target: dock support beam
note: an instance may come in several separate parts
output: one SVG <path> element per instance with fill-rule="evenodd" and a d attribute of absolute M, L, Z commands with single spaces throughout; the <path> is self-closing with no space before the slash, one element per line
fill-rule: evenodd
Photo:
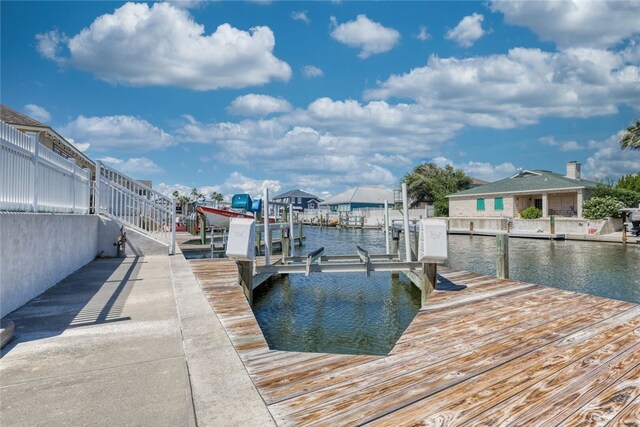
<path fill-rule="evenodd" d="M 507 233 L 497 233 L 496 236 L 497 251 L 496 258 L 496 275 L 498 278 L 505 279 L 509 278 L 509 238 Z"/>
<path fill-rule="evenodd" d="M 238 283 L 241 287 L 250 305 L 252 305 L 253 301 L 253 261 L 236 261 L 237 266 L 238 270 Z"/>
<path fill-rule="evenodd" d="M 421 306 L 425 306 L 430 295 L 436 288 L 437 264 L 433 263 L 423 263 L 422 273 L 420 278 L 421 280 Z"/>

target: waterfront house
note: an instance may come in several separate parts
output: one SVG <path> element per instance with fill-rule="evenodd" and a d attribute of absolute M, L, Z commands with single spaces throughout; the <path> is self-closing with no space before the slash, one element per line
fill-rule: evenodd
<path fill-rule="evenodd" d="M 299 189 L 295 189 L 278 195 L 273 198 L 274 202 L 289 204 L 293 205 L 294 210 L 303 211 L 306 209 L 317 209 L 322 199 L 317 196 Z"/>
<path fill-rule="evenodd" d="M 566 171 L 564 175 L 544 170 L 524 170 L 511 177 L 491 183 L 471 188 L 448 196 L 449 200 L 449 216 L 453 218 L 459 217 L 493 218 L 520 218 L 520 212 L 529 207 L 534 206 L 541 209 L 543 218 L 553 214 L 558 216 L 582 218 L 582 203 L 590 197 L 591 190 L 595 189 L 597 183 L 592 181 L 581 178 L 581 164 L 574 161 L 567 164 Z"/>
<path fill-rule="evenodd" d="M 394 194 L 393 190 L 383 188 L 358 186 L 350 189 L 320 203 L 320 207 L 327 207 L 332 211 L 345 212 L 349 212 L 356 209 L 369 208 L 380 208 L 384 207 L 385 199 L 391 205 L 393 205 L 394 199 Z"/>
<path fill-rule="evenodd" d="M 67 159 L 75 159 L 77 166 L 83 169 L 87 169 L 91 171 L 91 180 L 95 179 L 95 163 L 75 146 L 59 134 L 51 127 L 13 109 L 0 103 L 0 120 L 21 131 L 28 134 L 35 134 L 42 145 L 48 148 L 57 154 Z"/>

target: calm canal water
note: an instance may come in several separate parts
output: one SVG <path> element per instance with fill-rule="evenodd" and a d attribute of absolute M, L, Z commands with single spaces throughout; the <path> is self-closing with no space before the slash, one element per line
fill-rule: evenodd
<path fill-rule="evenodd" d="M 291 275 L 259 288 L 254 296 L 253 310 L 267 340 L 272 348 L 281 350 L 360 354 L 387 354 L 416 314 L 420 304 L 420 292 L 401 274 L 399 280 L 392 280 L 390 273 L 374 273 L 368 278 L 361 273 L 341 274 Z M 640 303 L 640 246 L 589 242 L 510 239 L 510 274 L 513 279 L 622 300 Z M 357 244 L 373 253 L 384 253 L 384 233 L 378 230 L 343 230 L 332 228 L 305 227 L 306 245 L 296 249 L 296 253 L 303 255 L 324 245 L 326 255 L 353 254 Z M 449 259 L 447 264 L 453 268 L 488 274 L 495 274 L 495 237 L 450 235 L 449 240 Z"/>

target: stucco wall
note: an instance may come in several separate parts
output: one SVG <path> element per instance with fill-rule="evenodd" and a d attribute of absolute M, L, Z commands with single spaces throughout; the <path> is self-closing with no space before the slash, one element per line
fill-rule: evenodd
<path fill-rule="evenodd" d="M 98 216 L 92 215 L 35 214 L 22 213 L 16 214 L 0 213 L 0 317 L 3 317 L 46 290 L 73 272 L 94 259 L 97 253 L 98 241 Z"/>
<path fill-rule="evenodd" d="M 477 196 L 463 197 L 449 198 L 449 217 L 454 218 L 476 217 L 489 218 L 512 217 L 514 214 L 514 210 L 513 197 L 509 195 L 493 195 L 490 197 L 484 197 L 485 201 L 485 211 L 477 211 Z M 495 197 L 503 197 L 503 210 L 494 210 Z"/>

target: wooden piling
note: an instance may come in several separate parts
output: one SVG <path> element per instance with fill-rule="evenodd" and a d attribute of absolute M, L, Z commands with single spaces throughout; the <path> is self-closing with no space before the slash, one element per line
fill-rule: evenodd
<path fill-rule="evenodd" d="M 555 234 L 555 215 L 550 215 L 550 233 L 551 235 Z"/>
<path fill-rule="evenodd" d="M 496 256 L 496 277 L 503 279 L 509 278 L 509 261 L 508 234 L 504 233 L 497 233 L 496 236 L 497 251 Z"/>
<path fill-rule="evenodd" d="M 302 246 L 303 244 L 303 226 L 302 221 L 299 221 L 298 224 L 298 232 L 299 246 Z M 295 244 L 295 241 L 294 242 Z"/>
<path fill-rule="evenodd" d="M 253 295 L 253 261 L 236 261 L 237 266 L 238 270 L 238 283 L 242 288 L 243 292 L 247 299 L 250 305 L 252 305 Z"/>
<path fill-rule="evenodd" d="M 421 306 L 425 306 L 429 297 L 436 287 L 437 265 L 434 263 L 422 263 L 422 271 L 420 276 L 421 280 Z"/>

